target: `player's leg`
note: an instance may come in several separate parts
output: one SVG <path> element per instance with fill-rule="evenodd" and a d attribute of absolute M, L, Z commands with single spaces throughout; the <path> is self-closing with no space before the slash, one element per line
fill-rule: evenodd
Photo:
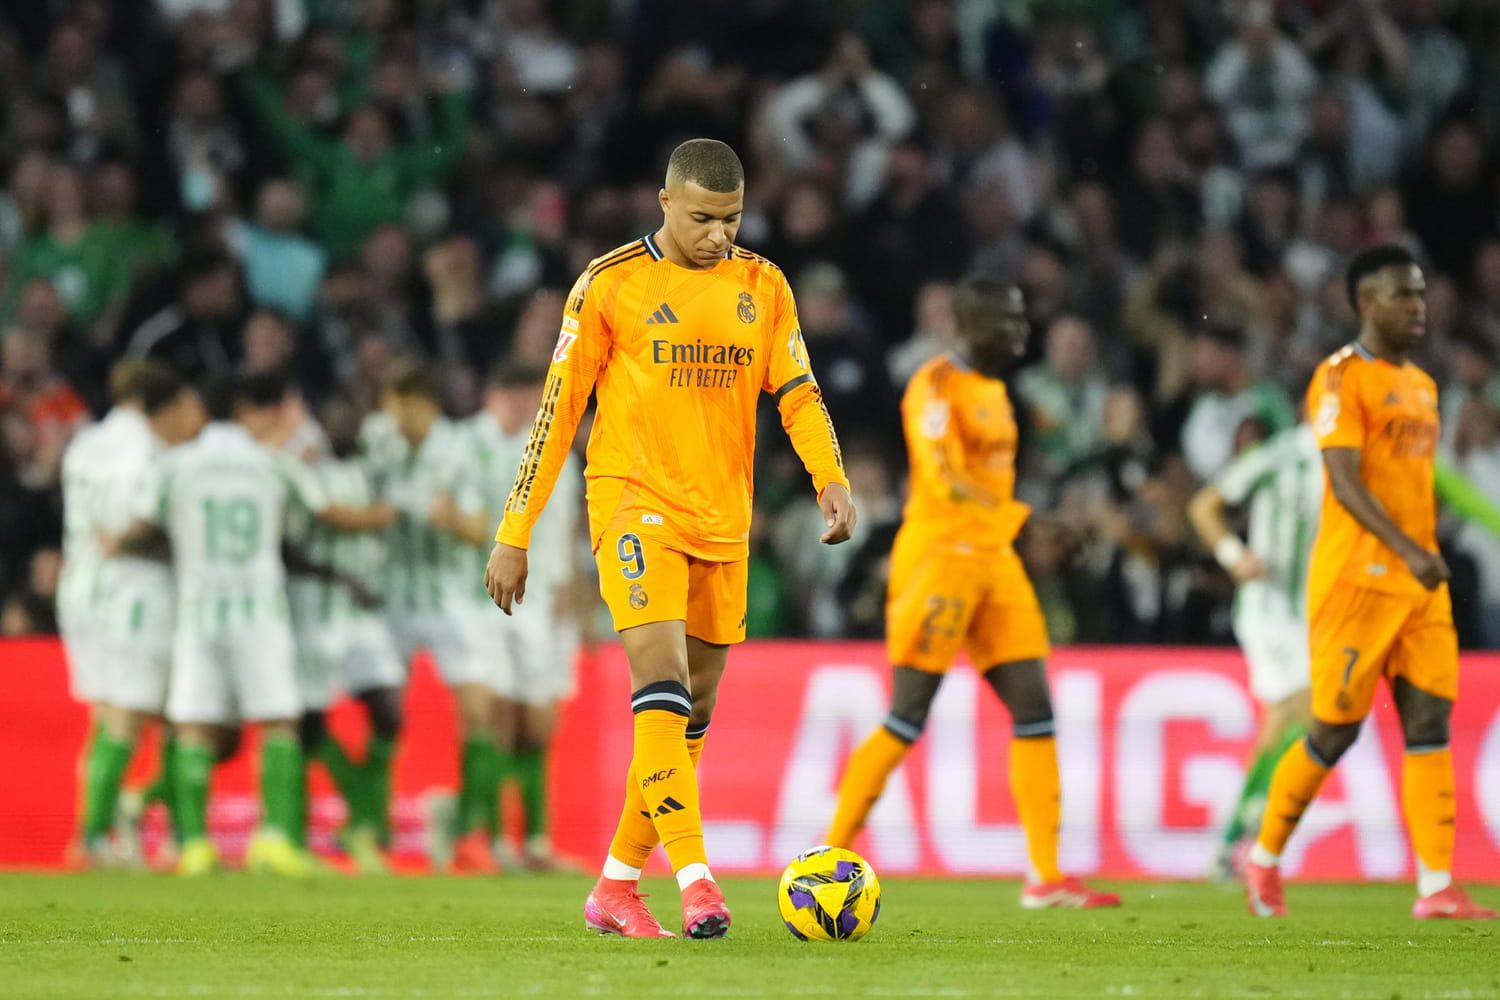
<path fill-rule="evenodd" d="M 523 733 L 523 705 L 510 694 L 515 689 L 507 684 L 503 695 L 497 693 L 492 702 L 493 733 L 495 744 L 495 756 L 496 808 L 489 818 L 487 831 L 502 867 L 517 868 L 521 866 L 522 856 L 508 840 L 505 819 L 506 787 L 514 781 L 519 793 L 523 791 L 523 777 L 517 766 Z"/>
<path fill-rule="evenodd" d="M 547 778 L 549 751 L 557 720 L 557 709 L 554 702 L 520 705 L 519 723 L 514 761 L 514 773 L 524 814 L 524 861 L 529 870 L 548 871 L 557 868 L 550 837 L 550 811 L 547 790 Z M 690 745 L 689 752 L 696 766 L 696 758 Z"/>
<path fill-rule="evenodd" d="M 896 666 L 893 671 L 891 708 L 884 721 L 852 753 L 841 780 L 835 812 L 823 839 L 827 845 L 850 848 L 882 793 L 890 775 L 901 762 L 924 730 L 932 702 L 942 682 L 943 673 L 907 666 Z"/>
<path fill-rule="evenodd" d="M 1251 762 L 1239 795 L 1221 837 L 1221 846 L 1214 865 L 1214 874 L 1223 880 L 1231 879 L 1235 873 L 1235 853 L 1249 830 L 1259 830 L 1272 777 L 1279 761 L 1294 742 L 1305 738 L 1310 724 L 1310 694 L 1304 690 L 1281 700 L 1264 704 L 1260 723 L 1251 753 Z"/>
<path fill-rule="evenodd" d="M 603 877 L 634 882 L 638 879 L 659 839 L 632 767 L 627 779 L 625 802 L 606 861 Z M 729 646 L 712 644 L 688 635 L 687 644 L 690 684 L 693 694 L 693 707 L 685 733 L 688 752 L 695 770 L 703 752 L 713 711 L 716 704 L 718 687 L 727 663 Z"/>
<path fill-rule="evenodd" d="M 389 846 L 389 812 L 392 768 L 398 739 L 403 723 L 400 688 L 396 686 L 382 686 L 360 691 L 356 696 L 366 709 L 370 727 L 364 766 L 364 779 L 367 792 L 368 819 L 378 844 Z"/>
<path fill-rule="evenodd" d="M 401 698 L 405 680 L 404 660 L 399 656 L 393 639 L 383 622 L 372 616 L 362 616 L 350 625 L 352 640 L 342 664 L 344 688 L 365 706 L 369 727 L 363 764 L 359 766 L 363 798 L 361 815 L 351 821 L 348 844 L 362 868 L 375 871 L 387 868 L 379 850 L 389 842 L 389 809 L 391 769 L 402 721 Z"/>
<path fill-rule="evenodd" d="M 458 708 L 462 745 L 460 764 L 460 784 L 453 831 L 455 838 L 453 868 L 458 871 L 487 874 L 498 871 L 491 849 L 490 837 L 498 810 L 498 754 L 494 730 L 494 698 L 490 685 L 477 681 L 454 684 L 452 690 Z"/>
<path fill-rule="evenodd" d="M 891 710 L 884 721 L 853 752 L 840 783 L 837 805 L 823 841 L 831 846 L 848 848 L 863 827 L 891 774 L 923 732 L 932 701 L 967 632 L 978 593 L 976 568 L 969 561 L 932 558 L 909 534 L 899 535 L 893 553 L 887 600 L 887 657 L 894 666 Z"/>
<path fill-rule="evenodd" d="M 297 726 L 302 713 L 293 639 L 289 627 L 269 622 L 252 636 L 235 636 L 227 650 L 237 702 L 244 720 L 258 723 L 261 741 L 260 780 L 263 819 L 246 852 L 247 869 L 298 877 L 310 874 L 316 869 L 313 859 L 298 844 L 305 809 L 306 769 Z"/>
<path fill-rule="evenodd" d="M 1258 916 L 1282 916 L 1286 913 L 1278 865 L 1285 845 L 1336 763 L 1356 740 L 1363 720 L 1368 714 L 1391 647 L 1411 608 L 1408 600 L 1359 588 L 1345 587 L 1334 590 L 1311 610 L 1309 632 L 1312 721 L 1306 738 L 1295 742 L 1283 753 L 1273 773 L 1262 822 L 1245 868 L 1248 907 Z"/>
<path fill-rule="evenodd" d="M 1452 872 L 1456 824 L 1455 784 L 1449 738 L 1452 707 L 1458 692 L 1458 652 L 1448 595 L 1443 590 L 1427 598 L 1396 642 L 1388 662 L 1392 694 L 1402 726 L 1404 741 L 1402 796 L 1403 812 L 1417 863 L 1419 896 L 1412 913 L 1420 918 L 1492 919 L 1495 911 L 1476 905 L 1453 881 Z"/>
<path fill-rule="evenodd" d="M 1033 657 L 999 663 L 982 675 L 1012 717 L 1012 736 L 1009 746 L 1009 782 L 1028 847 L 1028 874 L 1021 896 L 1022 905 L 1029 909 L 1087 909 L 1120 906 L 1120 896 L 1092 889 L 1079 878 L 1065 876 L 1058 865 L 1061 814 L 1061 786 L 1056 743 L 1056 726 L 1044 659 Z M 1017 642 L 1012 648 L 1021 649 L 1026 627 L 1018 625 L 1004 642 Z M 991 631 L 974 644 L 995 648 L 999 636 Z M 1025 615 L 1012 613 L 1002 617 L 1012 623 L 1020 621 Z M 1034 634 L 1028 644 L 1034 647 L 1038 639 Z"/>
<path fill-rule="evenodd" d="M 632 760 L 627 770 L 626 801 L 639 794 L 642 812 L 665 846 L 674 872 L 694 875 L 707 869 L 695 772 L 688 752 L 686 733 L 693 707 L 687 640 L 689 589 L 688 556 L 634 531 L 605 531 L 596 552 L 601 592 L 625 651 L 631 676 L 634 739 Z M 611 858 L 584 905 L 586 928 L 631 937 L 671 936 L 648 910 L 631 877 L 621 877 Z"/>
<path fill-rule="evenodd" d="M 176 816 L 181 844 L 177 872 L 189 876 L 206 874 L 217 867 L 217 851 L 207 835 L 207 807 L 210 782 L 222 739 L 220 729 L 233 721 L 233 702 L 227 668 L 221 661 L 219 645 L 211 637 L 180 627 L 173 646 L 173 660 L 167 700 L 167 716 L 178 735 L 173 772 L 178 809 Z"/>
<path fill-rule="evenodd" d="M 298 743 L 305 766 L 310 768 L 315 761 L 321 763 L 345 803 L 351 818 L 361 811 L 363 795 L 357 768 L 328 730 L 326 719 L 327 710 L 333 699 L 335 665 L 339 656 L 343 637 L 336 634 L 338 627 L 330 624 L 321 635 L 311 627 L 295 631 L 297 681 L 302 712 L 297 729 Z M 294 827 L 293 840 L 300 846 L 305 846 L 307 821 L 306 801 L 300 804 L 300 815 Z"/>

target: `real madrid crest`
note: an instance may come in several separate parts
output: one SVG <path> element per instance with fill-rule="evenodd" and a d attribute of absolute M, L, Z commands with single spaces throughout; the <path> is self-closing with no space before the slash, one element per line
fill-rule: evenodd
<path fill-rule="evenodd" d="M 741 292 L 738 297 L 737 315 L 742 322 L 748 324 L 753 323 L 756 318 L 756 310 L 753 298 L 748 292 Z"/>
<path fill-rule="evenodd" d="M 637 610 L 642 610 L 648 605 L 648 597 L 642 585 L 638 583 L 632 583 L 629 590 L 628 600 L 632 609 Z"/>

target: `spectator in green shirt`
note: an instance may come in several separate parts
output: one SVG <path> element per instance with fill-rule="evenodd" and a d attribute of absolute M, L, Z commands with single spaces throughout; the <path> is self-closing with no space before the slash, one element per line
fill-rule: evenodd
<path fill-rule="evenodd" d="M 403 221 L 409 199 L 418 191 L 440 184 L 465 151 L 470 124 L 465 95 L 446 84 L 441 91 L 438 135 L 434 139 L 397 145 L 384 113 L 375 104 L 364 104 L 351 110 L 339 140 L 326 139 L 286 110 L 279 87 L 263 75 L 248 76 L 244 90 L 260 121 L 282 152 L 306 173 L 314 195 L 313 228 L 334 258 L 346 258 L 356 252 L 364 238 L 379 225 Z"/>
<path fill-rule="evenodd" d="M 80 326 L 92 325 L 129 290 L 129 262 L 120 254 L 118 237 L 88 215 L 82 178 L 71 166 L 55 165 L 48 179 L 45 207 L 45 229 L 23 243 L 10 278 L 6 298 L 6 315 L 12 314 L 20 290 L 35 277 L 50 280 L 65 305 L 72 320 Z"/>

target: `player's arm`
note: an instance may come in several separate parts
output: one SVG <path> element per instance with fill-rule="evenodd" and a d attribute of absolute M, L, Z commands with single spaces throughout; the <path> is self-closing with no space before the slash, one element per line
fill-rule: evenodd
<path fill-rule="evenodd" d="M 170 459 L 164 456 L 153 463 L 128 499 L 128 512 L 131 518 L 130 525 L 117 535 L 102 533 L 97 540 L 101 551 L 106 557 L 127 556 L 170 563 L 172 555 L 170 539 L 165 527 L 168 519 L 170 496 Z"/>
<path fill-rule="evenodd" d="M 1438 553 L 1427 551 L 1401 529 L 1365 485 L 1360 475 L 1367 420 L 1358 387 L 1360 373 L 1350 367 L 1348 358 L 1327 363 L 1316 375 L 1309 391 L 1309 410 L 1318 444 L 1324 459 L 1329 488 L 1335 498 L 1357 522 L 1401 558 L 1424 587 L 1433 589 L 1449 577 L 1448 568 Z"/>
<path fill-rule="evenodd" d="M 429 521 L 438 530 L 451 535 L 468 544 L 478 546 L 489 544 L 494 538 L 490 516 L 484 509 L 462 510 L 457 501 L 447 493 L 436 497 L 432 508 L 429 513 Z"/>
<path fill-rule="evenodd" d="M 1224 570 L 1239 584 L 1266 576 L 1267 568 L 1260 557 L 1246 547 L 1244 543 L 1229 527 L 1226 516 L 1226 508 L 1245 503 L 1263 478 L 1275 471 L 1278 450 L 1270 443 L 1242 452 L 1216 481 L 1201 488 L 1190 500 L 1186 510 L 1189 521 Z"/>
<path fill-rule="evenodd" d="M 396 511 L 389 503 L 379 502 L 365 506 L 354 506 L 330 502 L 316 474 L 309 466 L 279 452 L 275 457 L 278 473 L 282 480 L 289 499 L 311 514 L 321 525 L 338 532 L 363 532 L 381 530 L 390 526 L 395 521 Z"/>
<path fill-rule="evenodd" d="M 1401 558 L 1423 586 L 1430 590 L 1450 578 L 1449 570 L 1440 554 L 1427 550 L 1403 531 L 1369 490 L 1360 477 L 1361 451 L 1355 448 L 1337 447 L 1322 449 L 1330 487 L 1335 498 L 1358 522 Z"/>
<path fill-rule="evenodd" d="M 1496 536 L 1500 536 L 1500 508 L 1486 494 L 1451 463 L 1439 456 L 1435 468 L 1435 490 L 1439 499 L 1463 519 L 1478 525 Z"/>
<path fill-rule="evenodd" d="M 314 560 L 301 547 L 284 541 L 281 550 L 283 563 L 288 574 L 313 578 L 322 582 L 343 587 L 350 593 L 356 604 L 365 609 L 374 609 L 381 606 L 382 600 L 364 582 L 329 565 Z"/>
<path fill-rule="evenodd" d="M 566 301 L 558 340 L 545 382 L 541 401 L 519 469 L 494 537 L 495 543 L 486 568 L 486 587 L 496 604 L 507 614 L 524 598 L 530 535 L 557 482 L 596 380 L 611 347 L 611 330 L 608 320 L 609 295 L 607 287 L 592 287 L 592 275 L 587 271 L 577 280 Z"/>
<path fill-rule="evenodd" d="M 778 292 L 769 363 L 763 389 L 772 394 L 777 404 L 783 428 L 812 480 L 828 528 L 820 540 L 825 544 L 838 544 L 852 537 L 857 515 L 850 493 L 837 435 L 813 374 L 800 330 L 791 291 L 783 278 Z"/>
<path fill-rule="evenodd" d="M 170 563 L 172 551 L 169 536 L 160 526 L 138 519 L 121 534 L 116 536 L 102 535 L 99 540 L 101 551 L 107 556 L 124 556 Z"/>

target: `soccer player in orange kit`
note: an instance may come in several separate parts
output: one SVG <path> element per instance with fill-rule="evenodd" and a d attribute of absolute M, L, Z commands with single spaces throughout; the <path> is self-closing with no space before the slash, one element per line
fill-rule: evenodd
<path fill-rule="evenodd" d="M 887 606 L 887 650 L 894 667 L 892 709 L 885 722 L 854 751 L 841 785 L 836 812 L 825 839 L 832 846 L 849 847 L 894 770 L 923 731 L 933 698 L 961 646 L 1011 713 L 1010 781 L 1028 846 L 1029 875 L 1020 900 L 1027 909 L 1118 907 L 1120 897 L 1091 889 L 1078 879 L 1064 877 L 1057 866 L 1060 790 L 1050 693 L 1044 665 L 1049 645 L 1043 616 L 1027 574 L 1012 544 L 1030 514 L 1013 496 L 1018 429 L 1002 376 L 1024 355 L 1029 330 L 1020 289 L 983 278 L 968 278 L 953 295 L 958 343 L 950 353 L 927 362 L 912 376 L 901 405 L 910 460 L 910 495 L 892 553 Z"/>
<path fill-rule="evenodd" d="M 659 199 L 665 221 L 658 231 L 593 261 L 570 292 L 538 415 L 487 566 L 485 586 L 508 615 L 525 594 L 530 529 L 547 500 L 592 390 L 598 402 L 585 468 L 590 530 L 604 596 L 631 667 L 634 750 L 623 810 L 602 874 L 585 904 L 586 927 L 630 937 L 668 937 L 636 891 L 641 871 L 659 838 L 682 890 L 683 934 L 697 939 L 724 936 L 731 914 L 706 862 L 696 769 L 730 645 L 744 640 L 756 403 L 761 392 L 773 393 L 785 429 L 811 476 L 827 525 L 824 544 L 846 541 L 856 520 L 837 440 L 808 361 L 790 289 L 781 271 L 765 259 L 733 245 L 743 212 L 744 172 L 736 153 L 721 141 L 694 138 L 673 150 Z"/>
<path fill-rule="evenodd" d="M 1378 245 L 1359 252 L 1348 266 L 1346 291 L 1361 320 L 1357 340 L 1321 362 L 1308 389 L 1307 408 L 1328 473 L 1318 532 L 1311 554 L 1307 589 L 1313 722 L 1306 738 L 1287 749 L 1274 772 L 1260 832 L 1245 869 L 1248 906 L 1256 916 L 1286 915 L 1279 863 L 1285 844 L 1331 769 L 1355 740 L 1382 676 L 1386 678 L 1401 721 L 1405 743 L 1402 798 L 1404 815 L 1417 860 L 1418 897 L 1412 909 L 1415 918 L 1490 919 L 1496 912 L 1476 904 L 1450 878 L 1455 838 L 1454 781 L 1448 722 L 1458 686 L 1458 655 L 1446 566 L 1436 544 L 1435 458 L 1440 426 L 1436 384 L 1407 357 L 1425 332 L 1425 277 L 1411 254 L 1399 245 Z"/>

